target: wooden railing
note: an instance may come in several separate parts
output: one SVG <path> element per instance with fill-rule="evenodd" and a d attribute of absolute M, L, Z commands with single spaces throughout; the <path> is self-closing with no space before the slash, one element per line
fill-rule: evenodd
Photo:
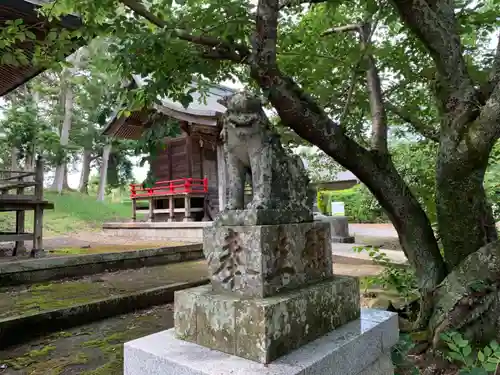
<path fill-rule="evenodd" d="M 168 214 L 168 220 L 173 222 L 176 213 L 184 213 L 184 221 L 191 221 L 193 212 L 203 212 L 204 216 L 207 216 L 206 207 L 191 207 L 191 198 L 207 197 L 208 191 L 208 179 L 182 178 L 175 180 L 158 181 L 151 187 L 145 187 L 141 184 L 130 184 L 130 197 L 132 201 L 132 218 L 135 222 L 138 213 L 145 212 L 137 209 L 137 201 L 144 200 L 148 201 L 149 206 L 147 211 L 148 215 L 148 221 L 154 221 L 155 214 Z M 155 200 L 168 200 L 168 208 L 155 208 Z M 184 197 L 184 207 L 180 208 L 175 208 L 175 197 Z"/>
<path fill-rule="evenodd" d="M 145 187 L 141 184 L 130 184 L 130 199 L 139 198 L 145 198 L 153 196 L 164 196 L 180 194 L 203 194 L 208 192 L 208 178 L 201 179 L 187 178 L 181 178 L 183 179 L 160 181 L 156 182 L 152 187 Z"/>
<path fill-rule="evenodd" d="M 16 227 L 15 232 L 0 232 L 0 242 L 6 242 L 15 241 L 15 246 L 13 251 L 13 255 L 19 254 L 19 252 L 24 250 L 24 241 L 29 240 L 33 240 L 33 249 L 30 255 L 34 256 L 43 250 L 42 234 L 43 230 L 43 209 L 53 209 L 53 204 L 43 200 L 43 162 L 41 158 L 37 158 L 34 172 L 25 171 L 0 170 L 0 211 L 5 212 L 12 211 L 16 211 Z M 25 211 L 34 210 L 34 228 L 33 233 L 25 233 Z M 31 194 L 27 194 L 25 189 L 33 187 Z M 12 190 L 16 192 L 11 194 Z"/>

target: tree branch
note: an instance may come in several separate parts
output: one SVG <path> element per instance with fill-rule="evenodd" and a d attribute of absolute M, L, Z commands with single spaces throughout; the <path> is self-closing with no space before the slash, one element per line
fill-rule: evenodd
<path fill-rule="evenodd" d="M 344 167 L 351 171 L 366 185 L 379 201 L 396 227 L 406 256 L 415 269 L 423 292 L 430 292 L 443 280 L 446 271 L 444 262 L 439 252 L 431 226 L 420 205 L 410 191 L 390 160 L 373 154 L 345 135 L 339 125 L 330 119 L 323 109 L 289 77 L 284 76 L 277 67 L 269 67 L 263 72 L 252 69 L 251 74 L 262 89 L 268 92 L 268 98 L 278 112 L 283 124 L 291 128 L 295 133 L 308 142 L 317 146 L 328 155 L 332 157 Z"/>
<path fill-rule="evenodd" d="M 474 148 L 480 152 L 484 152 L 484 150 L 488 150 L 487 156 L 488 155 L 495 142 L 500 138 L 500 83 L 497 83 L 490 96 L 482 108 L 479 116 L 476 121 L 476 124 L 471 128 L 469 136 L 470 137 L 469 141 L 474 147 Z"/>
<path fill-rule="evenodd" d="M 357 69 L 362 61 L 365 61 L 367 65 L 366 76 L 369 96 L 370 110 L 372 118 L 372 127 L 371 144 L 372 150 L 375 150 L 383 154 L 387 154 L 387 133 L 388 129 L 386 115 L 383 100 L 383 96 L 379 74 L 373 54 L 369 50 L 369 46 L 377 23 L 372 27 L 368 21 L 361 25 L 355 24 L 332 28 L 321 34 L 323 36 L 341 32 L 350 32 L 354 31 L 359 33 L 361 48 L 361 56 L 353 71 L 352 81 L 350 89 L 354 89 Z M 346 115 L 352 94 L 350 90 L 341 118 L 342 122 Z"/>
<path fill-rule="evenodd" d="M 322 3 L 328 1 L 326 0 L 281 0 L 279 4 L 279 10 L 283 10 L 284 8 L 293 6 L 298 5 L 310 3 L 308 4 L 317 4 Z"/>
<path fill-rule="evenodd" d="M 426 138 L 435 142 L 439 142 L 439 131 L 430 127 L 425 125 L 422 121 L 415 116 L 409 111 L 404 108 L 398 107 L 391 103 L 392 102 L 385 101 L 385 105 L 386 109 L 396 115 L 402 120 L 410 125 L 418 132 Z"/>
<path fill-rule="evenodd" d="M 256 29 L 253 38 L 253 51 L 251 64 L 260 69 L 259 70 L 276 67 L 277 53 L 278 24 L 279 6 L 279 0 L 259 0 L 257 7 L 256 18 Z"/>
<path fill-rule="evenodd" d="M 236 43 L 232 43 L 214 37 L 202 35 L 193 35 L 182 29 L 170 28 L 166 22 L 145 8 L 141 2 L 136 0 L 118 0 L 124 5 L 136 13 L 149 21 L 159 27 L 169 29 L 178 38 L 201 46 L 210 47 L 212 51 L 216 51 L 219 57 L 239 63 L 243 63 L 250 54 L 248 47 L 244 45 Z"/>
<path fill-rule="evenodd" d="M 327 30 L 320 35 L 322 36 L 327 36 L 333 34 L 345 32 L 358 31 L 362 28 L 362 25 L 358 24 L 352 24 L 348 25 L 337 27 L 332 28 Z"/>
<path fill-rule="evenodd" d="M 385 109 L 383 101 L 381 84 L 379 75 L 375 60 L 372 53 L 368 51 L 370 42 L 370 36 L 373 35 L 372 28 L 368 22 L 363 25 L 360 35 L 363 54 L 368 67 L 366 74 L 367 76 L 367 86 L 369 94 L 369 100 L 372 119 L 372 128 L 371 143 L 372 149 L 384 154 L 388 152 L 387 145 L 387 134 L 388 130 Z"/>
<path fill-rule="evenodd" d="M 341 127 L 343 124 L 349 113 L 350 106 L 355 89 L 356 84 L 357 82 L 358 74 L 357 69 L 359 65 L 359 63 L 352 71 L 352 73 L 350 83 L 346 100 L 344 104 L 343 110 L 339 119 L 339 123 Z"/>
<path fill-rule="evenodd" d="M 467 102 L 473 102 L 476 92 L 462 53 L 462 48 L 459 36 L 457 32 L 457 24 L 452 4 L 447 0 L 434 0 L 430 1 L 412 0 L 391 0 L 402 20 L 422 42 L 429 52 L 435 63 L 441 82 L 441 92 L 438 93 L 444 108 L 447 112 L 451 112 L 458 108 L 460 111 L 471 110 L 471 107 L 466 105 Z"/>

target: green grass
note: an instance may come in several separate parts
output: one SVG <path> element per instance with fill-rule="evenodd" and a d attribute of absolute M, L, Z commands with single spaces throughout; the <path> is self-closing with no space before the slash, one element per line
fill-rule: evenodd
<path fill-rule="evenodd" d="M 127 219 L 131 218 L 132 212 L 131 203 L 121 203 L 101 202 L 97 201 L 95 196 L 89 196 L 74 192 L 65 192 L 61 195 L 47 190 L 44 194 L 44 198 L 49 201 L 55 204 L 54 210 L 48 210 L 44 212 L 44 236 L 51 236 L 64 235 L 69 233 L 76 232 L 99 230 L 104 222 Z M 0 231 L 10 231 L 14 230 L 15 224 L 15 213 L 0 213 Z M 33 226 L 33 212 L 27 212 L 26 217 L 26 227 L 27 231 L 31 231 Z"/>

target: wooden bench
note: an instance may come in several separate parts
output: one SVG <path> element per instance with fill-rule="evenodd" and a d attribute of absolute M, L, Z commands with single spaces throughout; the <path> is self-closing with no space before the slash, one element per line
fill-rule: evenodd
<path fill-rule="evenodd" d="M 43 163 L 41 158 L 37 158 L 35 172 L 0 170 L 0 174 L 4 175 L 0 180 L 0 212 L 16 211 L 16 224 L 14 232 L 0 232 L 0 242 L 8 242 L 15 241 L 15 246 L 13 252 L 14 256 L 25 250 L 24 241 L 33 240 L 33 248 L 30 256 L 34 256 L 43 251 L 43 211 L 46 209 L 53 209 L 55 205 L 43 199 Z M 33 233 L 25 232 L 25 212 L 30 210 L 34 211 L 34 228 Z M 34 187 L 33 195 L 26 194 L 25 189 Z M 8 193 L 13 190 L 17 191 L 14 195 Z"/>
<path fill-rule="evenodd" d="M 137 213 L 148 213 L 148 221 L 153 222 L 156 214 L 169 214 L 168 221 L 175 221 L 175 213 L 184 213 L 183 221 L 192 221 L 192 214 L 198 212 L 203 212 L 204 220 L 207 215 L 205 205 L 202 207 L 192 207 L 191 203 L 191 199 L 196 198 L 201 198 L 205 199 L 208 193 L 208 179 L 181 178 L 183 179 L 162 181 L 158 181 L 151 187 L 145 187 L 141 184 L 131 184 L 130 187 L 133 213 L 132 216 L 134 222 L 137 218 Z M 155 202 L 159 200 L 164 200 L 168 201 L 168 208 L 155 208 Z M 137 208 L 137 201 L 148 201 L 148 210 L 142 210 Z M 183 198 L 184 202 L 184 207 L 180 208 L 175 208 L 175 202 L 176 198 Z"/>

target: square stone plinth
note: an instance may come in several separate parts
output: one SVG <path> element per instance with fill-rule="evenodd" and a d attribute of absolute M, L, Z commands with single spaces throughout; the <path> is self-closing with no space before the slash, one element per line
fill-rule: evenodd
<path fill-rule="evenodd" d="M 398 319 L 396 314 L 378 310 L 362 309 L 360 319 L 353 321 L 269 364 L 265 365 L 207 348 L 175 338 L 173 330 L 164 331 L 126 343 L 124 349 L 124 375 L 290 375 L 394 375 L 393 368 L 390 358 L 390 349 L 398 340 Z"/>
<path fill-rule="evenodd" d="M 294 291 L 263 299 L 240 297 L 215 293 L 209 285 L 176 292 L 174 317 L 176 337 L 210 348 L 262 363 L 267 363 L 359 317 L 360 311 L 359 298 L 359 284 L 357 279 L 343 276 L 335 276 L 331 280 L 313 285 Z"/>
<path fill-rule="evenodd" d="M 228 210 L 224 211 L 218 216 L 214 222 L 214 226 L 240 226 L 263 225 L 270 225 L 296 223 L 309 222 L 313 221 L 313 214 L 311 210 L 305 209 L 247 209 L 245 210 Z"/>
<path fill-rule="evenodd" d="M 294 289 L 309 283 L 313 283 L 330 278 L 332 274 L 332 255 L 330 233 L 330 224 L 321 222 L 310 222 L 309 223 L 251 226 L 218 226 L 204 228 L 203 250 L 208 263 L 210 278 L 215 291 L 224 292 L 233 292 L 240 295 L 261 298 L 274 295 L 279 292 Z"/>

